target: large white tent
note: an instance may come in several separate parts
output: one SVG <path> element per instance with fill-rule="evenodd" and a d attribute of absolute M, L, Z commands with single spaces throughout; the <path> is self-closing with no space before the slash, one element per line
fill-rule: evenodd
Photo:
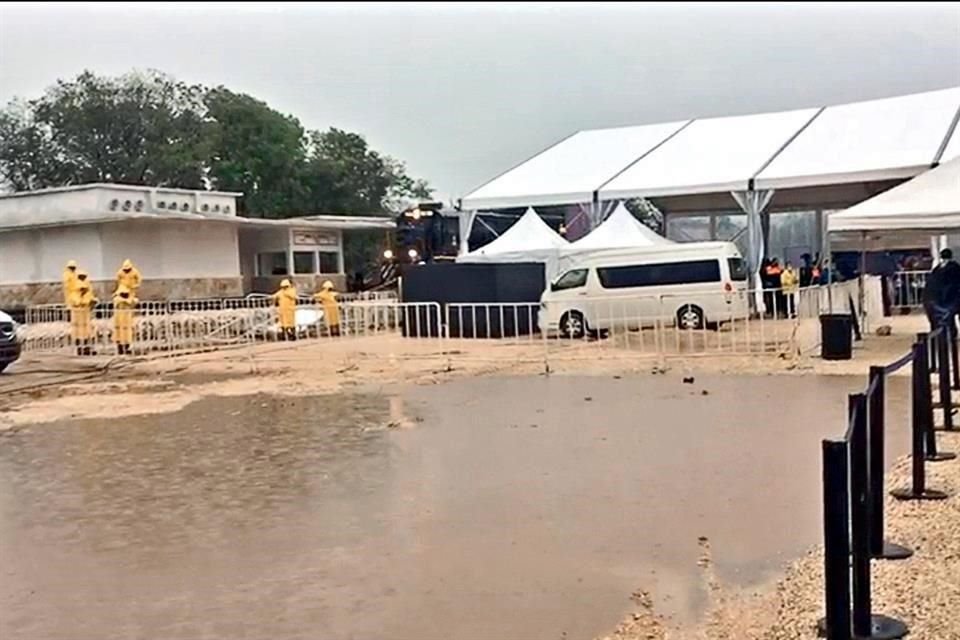
<path fill-rule="evenodd" d="M 621 202 L 604 222 L 585 236 L 570 244 L 564 251 L 569 252 L 586 252 L 598 250 L 656 246 L 664 244 L 672 244 L 672 242 L 638 221 Z"/>
<path fill-rule="evenodd" d="M 828 231 L 832 233 L 846 233 L 878 235 L 894 232 L 916 231 L 930 235 L 960 230 L 960 156 L 893 188 L 843 211 L 832 214 L 828 219 Z"/>
<path fill-rule="evenodd" d="M 568 242 L 548 226 L 532 208 L 528 208 L 524 214 L 500 236 L 481 248 L 458 257 L 456 262 L 543 262 L 548 264 L 548 271 L 551 271 L 549 265 L 555 265 L 561 251 L 569 246 Z"/>
<path fill-rule="evenodd" d="M 594 225 L 604 202 L 629 198 L 702 198 L 718 196 L 747 213 L 747 261 L 752 273 L 757 274 L 767 236 L 764 221 L 776 194 L 776 207 L 810 206 L 804 199 L 811 189 L 823 190 L 818 209 L 845 206 L 868 197 L 878 189 L 919 174 L 941 162 L 960 156 L 960 86 L 947 89 L 843 105 L 614 129 L 580 132 L 499 176 L 464 197 L 461 236 L 468 237 L 475 211 L 526 205 L 590 205 Z"/>

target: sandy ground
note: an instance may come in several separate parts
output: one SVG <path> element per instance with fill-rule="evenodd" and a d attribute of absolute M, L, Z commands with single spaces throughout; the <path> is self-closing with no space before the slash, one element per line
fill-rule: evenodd
<path fill-rule="evenodd" d="M 873 612 L 893 616 L 907 623 L 911 638 L 918 640 L 957 640 L 960 636 L 960 619 L 953 615 L 960 600 L 960 488 L 960 461 L 928 464 L 928 486 L 951 493 L 949 500 L 935 502 L 899 502 L 888 497 L 886 502 L 887 538 L 914 549 L 916 555 L 904 561 L 874 561 L 872 565 Z M 679 629 L 669 627 L 662 616 L 655 611 L 649 593 L 635 593 L 636 610 L 605 640 L 811 640 L 817 637 L 815 623 L 823 614 L 823 558 L 820 548 L 814 549 L 786 569 L 784 577 L 765 588 L 745 593 L 727 590 L 713 573 L 709 541 L 701 540 L 702 555 L 700 563 L 711 601 L 706 621 L 695 628 Z M 910 458 L 902 458 L 888 474 L 888 488 L 908 486 L 910 477 Z M 939 434 L 939 443 L 944 450 L 960 451 L 960 434 Z"/>

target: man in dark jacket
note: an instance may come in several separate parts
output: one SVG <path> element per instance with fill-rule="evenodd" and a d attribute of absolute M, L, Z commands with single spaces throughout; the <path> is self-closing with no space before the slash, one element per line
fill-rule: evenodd
<path fill-rule="evenodd" d="M 932 331 L 960 310 L 960 264 L 953 260 L 953 255 L 951 249 L 943 249 L 940 254 L 941 261 L 928 275 L 923 294 L 923 305 Z"/>

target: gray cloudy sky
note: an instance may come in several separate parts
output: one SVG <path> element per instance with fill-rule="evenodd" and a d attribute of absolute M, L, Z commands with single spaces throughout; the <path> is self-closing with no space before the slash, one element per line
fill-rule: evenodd
<path fill-rule="evenodd" d="M 71 77 L 85 69 L 114 75 L 135 68 L 157 68 L 188 82 L 224 85 L 254 95 L 297 117 L 309 128 L 341 127 L 363 133 L 374 147 L 406 161 L 412 173 L 430 180 L 442 198 L 458 196 L 575 130 L 836 103 L 960 85 L 960 4 L 804 5 L 493 5 L 204 5 L 184 6 L 121 3 L 83 5 L 0 5 L 0 102 L 16 96 L 34 97 L 59 77 Z"/>

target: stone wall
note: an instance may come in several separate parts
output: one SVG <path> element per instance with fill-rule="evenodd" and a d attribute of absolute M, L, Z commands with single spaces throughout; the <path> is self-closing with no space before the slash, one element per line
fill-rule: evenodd
<path fill-rule="evenodd" d="M 244 295 L 243 280 L 239 277 L 225 278 L 161 279 L 150 279 L 144 280 L 138 293 L 139 298 L 146 301 L 200 299 L 235 297 Z M 45 304 L 62 304 L 64 300 L 62 285 L 58 282 L 53 282 L 10 285 L 0 285 L 0 308 L 7 310 L 16 310 L 31 306 Z M 115 288 L 114 281 L 93 281 L 97 297 L 104 301 L 110 298 Z"/>

